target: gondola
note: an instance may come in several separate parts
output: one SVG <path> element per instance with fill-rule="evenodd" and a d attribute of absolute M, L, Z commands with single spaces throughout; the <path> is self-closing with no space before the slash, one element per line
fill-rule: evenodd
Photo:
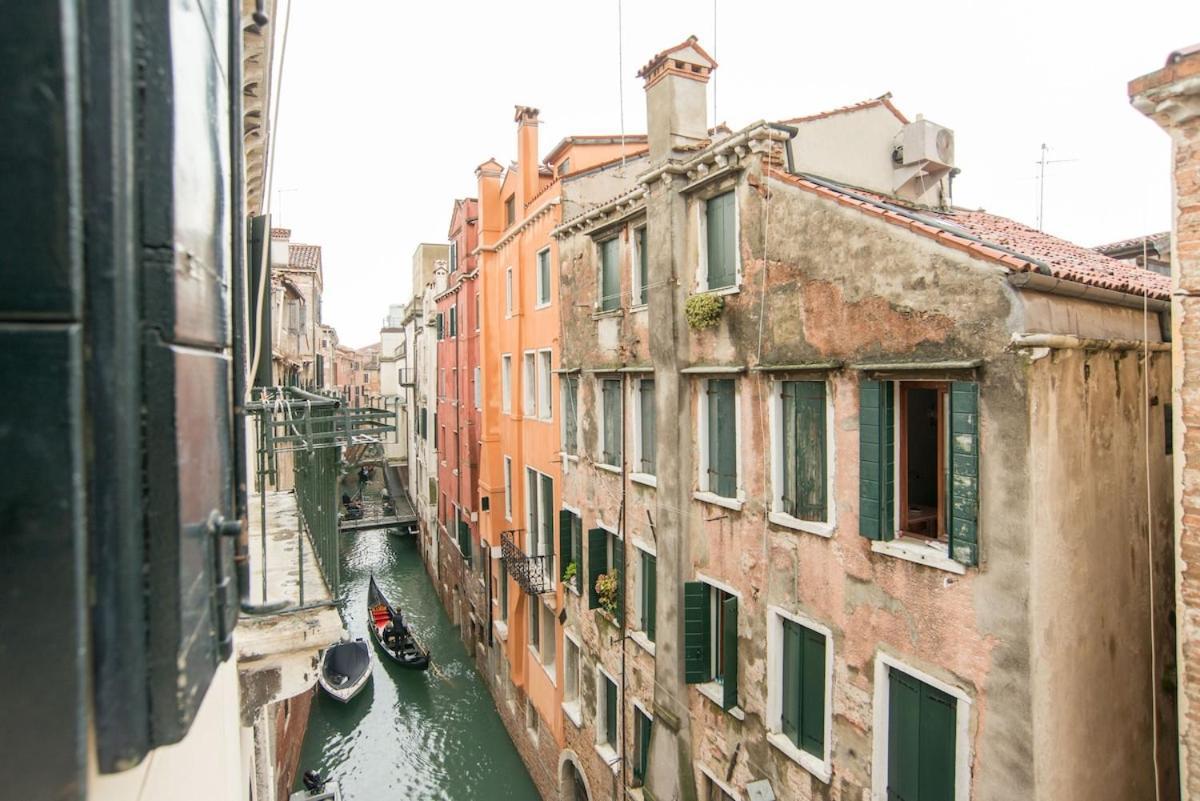
<path fill-rule="evenodd" d="M 371 678 L 369 646 L 363 639 L 359 638 L 353 641 L 341 642 L 325 650 L 322 657 L 318 679 L 320 686 L 332 697 L 344 703 L 348 702 L 360 692 Z"/>
<path fill-rule="evenodd" d="M 404 622 L 402 614 L 394 609 L 379 588 L 371 575 L 367 598 L 369 621 L 369 628 L 376 643 L 388 656 L 400 665 L 409 669 L 424 670 L 428 668 L 430 660 L 430 653 L 417 639 L 411 630 Z"/>
<path fill-rule="evenodd" d="M 336 780 L 322 778 L 314 769 L 305 772 L 303 779 L 304 789 L 294 792 L 289 797 L 289 801 L 341 801 L 340 786 Z"/>

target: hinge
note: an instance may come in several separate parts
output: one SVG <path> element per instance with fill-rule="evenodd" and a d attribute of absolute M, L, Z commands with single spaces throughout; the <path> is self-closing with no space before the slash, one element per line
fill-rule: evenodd
<path fill-rule="evenodd" d="M 209 517 L 208 529 L 213 538 L 214 570 L 213 595 L 217 648 L 221 662 L 226 660 L 233 654 L 233 631 L 236 625 L 238 606 L 237 602 L 238 592 L 234 577 L 225 572 L 224 543 L 226 538 L 235 539 L 242 533 L 243 522 L 239 520 L 226 520 L 220 512 L 213 510 Z"/>

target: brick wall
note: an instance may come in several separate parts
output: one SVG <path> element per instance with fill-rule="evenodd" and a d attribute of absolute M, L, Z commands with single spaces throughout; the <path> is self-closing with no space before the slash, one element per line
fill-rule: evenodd
<path fill-rule="evenodd" d="M 299 769 L 300 753 L 307 727 L 311 706 L 316 689 L 315 688 L 275 705 L 276 747 L 275 756 L 276 760 L 275 773 L 277 781 L 277 789 L 276 798 L 283 799 L 289 797 Z"/>

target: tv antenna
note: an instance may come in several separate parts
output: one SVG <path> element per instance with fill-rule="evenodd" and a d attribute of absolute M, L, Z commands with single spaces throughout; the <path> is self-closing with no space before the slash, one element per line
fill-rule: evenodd
<path fill-rule="evenodd" d="M 1047 144 L 1041 143 L 1041 156 L 1038 162 L 1035 163 L 1039 165 L 1039 174 L 1038 183 L 1039 191 L 1037 221 L 1037 230 L 1041 231 L 1044 227 L 1044 191 L 1046 166 L 1049 165 L 1076 161 L 1079 159 L 1047 159 L 1049 149 Z"/>

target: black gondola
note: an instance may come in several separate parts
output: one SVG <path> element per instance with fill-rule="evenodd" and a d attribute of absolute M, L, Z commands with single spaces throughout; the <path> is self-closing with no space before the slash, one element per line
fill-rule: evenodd
<path fill-rule="evenodd" d="M 320 685 L 330 696 L 344 703 L 356 696 L 371 678 L 369 645 L 361 638 L 353 641 L 339 643 L 327 649 L 323 654 L 318 679 Z"/>
<path fill-rule="evenodd" d="M 380 590 L 372 574 L 370 580 L 367 599 L 369 618 L 369 628 L 376 643 L 386 654 L 403 667 L 419 670 L 427 670 L 430 660 L 429 651 L 419 642 L 411 630 L 404 622 L 402 614 L 394 609 Z"/>

